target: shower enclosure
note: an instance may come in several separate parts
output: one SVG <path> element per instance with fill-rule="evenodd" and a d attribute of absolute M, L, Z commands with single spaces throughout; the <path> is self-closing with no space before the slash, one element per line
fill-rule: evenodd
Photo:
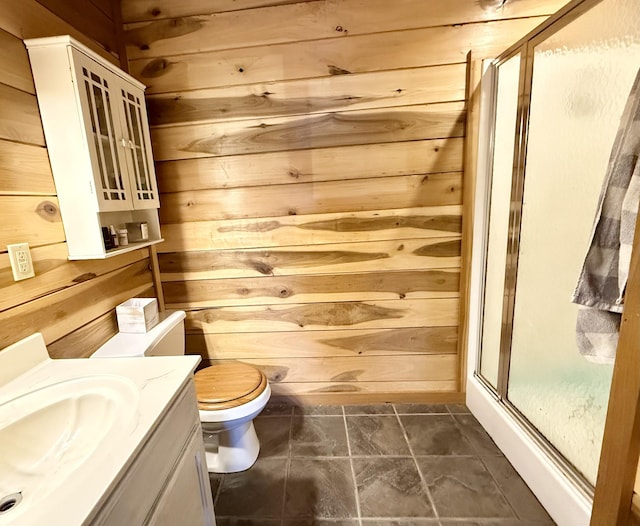
<path fill-rule="evenodd" d="M 589 361 L 578 352 L 575 330 L 577 306 L 570 301 L 587 250 L 601 186 L 624 105 L 640 65 L 640 11 L 637 0 L 588 0 L 570 4 L 550 21 L 486 66 L 483 77 L 474 242 L 469 340 L 470 368 L 467 389 L 469 406 L 559 524 L 587 524 L 596 478 L 613 365 Z"/>

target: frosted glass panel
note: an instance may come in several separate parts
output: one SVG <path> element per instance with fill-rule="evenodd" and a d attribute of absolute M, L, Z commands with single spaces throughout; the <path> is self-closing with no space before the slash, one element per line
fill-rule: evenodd
<path fill-rule="evenodd" d="M 605 0 L 536 47 L 533 74 L 532 94 L 514 317 L 508 398 L 528 419 L 591 483 L 595 483 L 611 378 L 612 367 L 589 363 L 578 352 L 575 340 L 576 307 L 570 301 L 587 247 L 599 193 L 621 114 L 633 81 L 640 65 L 640 11 L 637 0 Z"/>
<path fill-rule="evenodd" d="M 490 193 L 489 232 L 485 279 L 485 301 L 484 305 L 480 373 L 492 386 L 497 387 L 505 271 L 507 251 L 509 210 L 518 99 L 518 88 L 520 64 L 520 53 L 497 66 L 497 88 L 493 154 L 492 159 L 492 181 Z"/>

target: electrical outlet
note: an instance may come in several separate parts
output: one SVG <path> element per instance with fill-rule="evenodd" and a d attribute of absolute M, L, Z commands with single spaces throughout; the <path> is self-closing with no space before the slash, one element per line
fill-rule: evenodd
<path fill-rule="evenodd" d="M 8 252 L 15 282 L 35 276 L 35 274 L 31 257 L 28 243 L 20 243 L 7 245 Z"/>

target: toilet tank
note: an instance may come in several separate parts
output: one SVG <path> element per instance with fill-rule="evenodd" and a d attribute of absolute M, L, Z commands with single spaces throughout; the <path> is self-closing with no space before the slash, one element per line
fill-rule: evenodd
<path fill-rule="evenodd" d="M 90 358 L 157 356 L 176 356 L 185 354 L 185 338 L 184 323 L 185 315 L 184 311 L 174 311 L 170 313 L 164 312 L 159 314 L 159 323 L 146 333 L 118 333 L 109 340 L 94 353 Z"/>

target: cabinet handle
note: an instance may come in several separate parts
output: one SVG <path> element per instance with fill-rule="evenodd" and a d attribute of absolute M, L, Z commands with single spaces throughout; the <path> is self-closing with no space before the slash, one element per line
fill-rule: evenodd
<path fill-rule="evenodd" d="M 127 146 L 127 142 L 125 138 L 121 138 L 120 141 L 121 145 L 126 148 Z"/>
<path fill-rule="evenodd" d="M 134 141 L 130 140 L 128 142 L 128 147 L 133 150 L 134 149 L 135 149 Z"/>

